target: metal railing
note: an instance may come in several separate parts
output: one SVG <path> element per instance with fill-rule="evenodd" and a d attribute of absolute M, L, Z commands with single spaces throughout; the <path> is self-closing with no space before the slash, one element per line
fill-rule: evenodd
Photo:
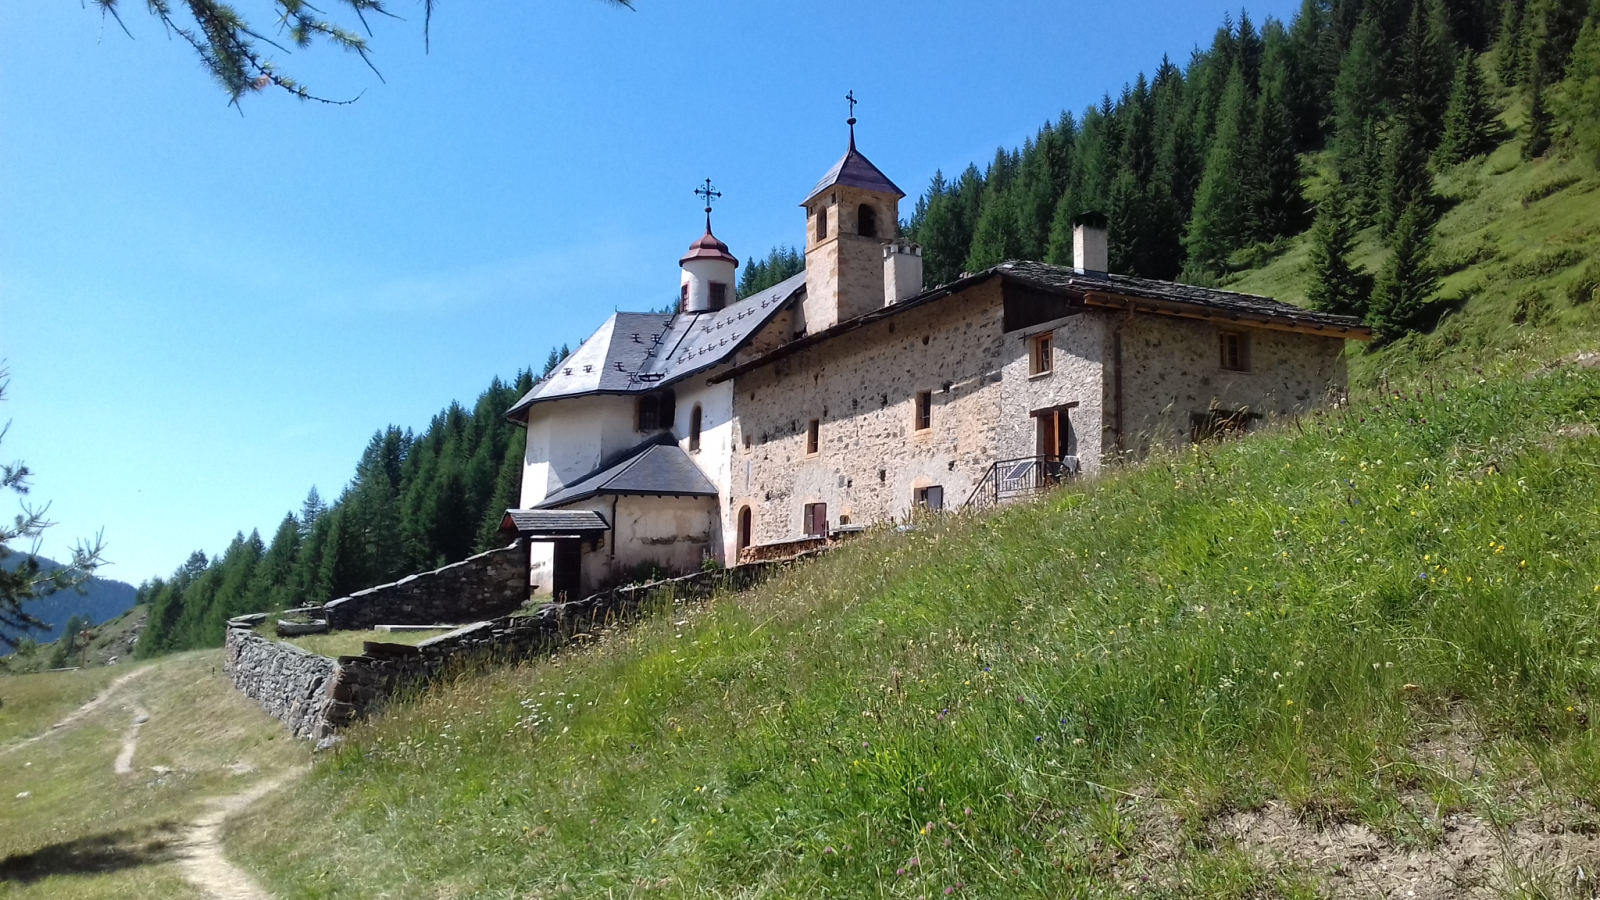
<path fill-rule="evenodd" d="M 992 464 L 964 504 L 968 507 L 985 507 L 1016 499 L 1034 496 L 1077 475 L 1079 471 L 1078 458 L 1070 456 L 1032 456 L 998 461 Z"/>

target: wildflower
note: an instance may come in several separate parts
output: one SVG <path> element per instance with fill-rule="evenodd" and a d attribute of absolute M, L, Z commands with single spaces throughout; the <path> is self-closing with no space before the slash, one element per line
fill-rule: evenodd
<path fill-rule="evenodd" d="M 825 846 L 823 850 L 824 855 L 834 855 L 835 851 L 833 847 L 829 846 Z"/>
<path fill-rule="evenodd" d="M 964 814 L 969 817 L 973 815 L 973 811 L 970 807 L 964 808 Z"/>
<path fill-rule="evenodd" d="M 905 876 L 906 872 L 905 868 L 901 867 L 896 869 L 896 875 L 901 877 Z"/>

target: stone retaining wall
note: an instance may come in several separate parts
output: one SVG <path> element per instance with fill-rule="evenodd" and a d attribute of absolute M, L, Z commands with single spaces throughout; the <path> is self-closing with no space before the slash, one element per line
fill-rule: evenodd
<path fill-rule="evenodd" d="M 510 546 L 477 555 L 433 571 L 409 576 L 399 581 L 370 588 L 327 603 L 322 609 L 330 630 L 366 630 L 380 624 L 423 625 L 466 622 L 506 615 L 518 609 L 529 597 L 528 543 L 520 540 Z"/>
<path fill-rule="evenodd" d="M 395 695 L 423 686 L 471 666 L 516 661 L 552 651 L 576 634 L 629 621 L 656 604 L 705 598 L 720 590 L 745 590 L 795 559 L 706 572 L 603 592 L 580 601 L 546 605 L 531 615 L 507 616 L 471 624 L 412 646 L 374 641 L 365 642 L 362 656 L 322 657 L 286 643 L 273 642 L 252 630 L 267 618 L 266 613 L 229 620 L 225 645 L 225 669 L 240 690 L 286 724 L 297 737 L 320 739 L 382 708 Z"/>
<path fill-rule="evenodd" d="M 315 654 L 291 644 L 274 642 L 254 632 L 254 627 L 267 619 L 266 613 L 230 620 L 225 635 L 224 669 L 239 690 L 285 724 L 294 735 L 301 738 L 318 739 L 328 736 L 336 726 L 330 689 L 341 669 L 336 660 Z"/>

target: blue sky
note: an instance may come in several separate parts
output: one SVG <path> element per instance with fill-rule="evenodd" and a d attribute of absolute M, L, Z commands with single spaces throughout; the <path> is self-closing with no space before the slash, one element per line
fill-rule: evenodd
<path fill-rule="evenodd" d="M 351 107 L 324 107 L 268 92 L 231 110 L 183 43 L 168 38 L 135 0 L 122 0 L 133 39 L 72 0 L 10 0 L 0 5 L 0 348 L 13 378 L 0 418 L 14 422 L 0 454 L 28 461 L 57 522 L 42 551 L 60 556 L 75 539 L 104 529 L 114 578 L 135 582 L 170 571 L 194 549 L 220 550 L 238 529 L 270 531 L 313 485 L 335 497 L 372 431 L 390 422 L 420 428 L 452 398 L 470 402 L 492 378 L 541 363 L 552 344 L 574 343 L 614 309 L 650 309 L 676 297 L 676 260 L 702 227 L 694 186 L 709 175 L 723 192 L 715 229 L 742 259 L 803 238 L 799 199 L 845 149 L 845 91 L 856 91 L 861 149 L 914 197 L 938 168 L 950 173 L 1018 143 L 1063 109 L 1080 110 L 1170 55 L 1180 64 L 1211 36 L 1229 5 L 1188 0 L 987 2 L 702 2 L 639 0 L 634 13 L 591 0 L 504 0 L 440 4 L 424 55 L 419 4 L 398 0 L 403 22 L 375 20 L 374 57 L 385 83 L 352 58 L 326 48 L 277 58 L 321 94 L 360 97 Z M 1252 4 L 1251 17 L 1289 16 L 1296 0 Z M 239 0 L 265 22 L 268 4 Z"/>

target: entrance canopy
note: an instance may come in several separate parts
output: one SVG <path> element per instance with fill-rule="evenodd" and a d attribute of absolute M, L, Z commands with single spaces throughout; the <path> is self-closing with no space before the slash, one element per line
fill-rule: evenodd
<path fill-rule="evenodd" d="M 588 539 L 610 530 L 610 526 L 599 512 L 587 510 L 521 510 L 513 509 L 506 512 L 500 527 L 502 533 L 515 533 L 520 537 L 537 541 Z"/>

